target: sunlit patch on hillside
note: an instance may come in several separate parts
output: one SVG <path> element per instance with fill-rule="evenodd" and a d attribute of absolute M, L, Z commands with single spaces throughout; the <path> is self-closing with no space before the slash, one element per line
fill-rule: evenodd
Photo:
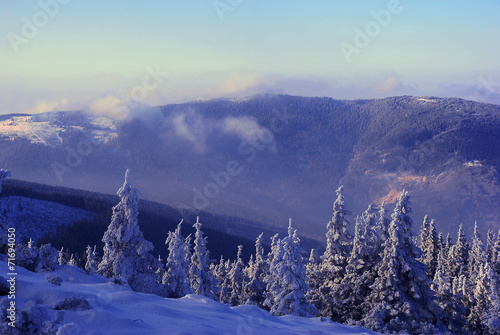
<path fill-rule="evenodd" d="M 464 162 L 464 166 L 469 167 L 481 167 L 484 165 L 478 160 L 472 160 L 474 161 L 469 161 L 465 163 Z"/>

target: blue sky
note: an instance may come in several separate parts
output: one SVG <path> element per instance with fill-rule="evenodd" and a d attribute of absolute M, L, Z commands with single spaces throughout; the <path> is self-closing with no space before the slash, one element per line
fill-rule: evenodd
<path fill-rule="evenodd" d="M 148 67 L 169 73 L 140 102 L 156 104 L 229 96 L 241 97 L 259 93 L 282 93 L 339 98 L 372 98 L 405 94 L 451 96 L 500 103 L 500 1 L 425 0 L 355 1 L 273 1 L 251 0 L 115 1 L 69 0 L 14 1 L 0 0 L 0 98 L 3 107 L 0 113 L 29 112 L 89 107 L 93 101 L 126 96 L 138 85 L 142 85 Z M 356 36 L 360 30 L 365 34 L 372 29 L 367 46 L 356 44 Z M 341 45 L 350 45 L 358 50 L 346 58 Z M 374 13 L 390 13 L 382 23 L 376 21 Z M 26 22 L 35 26 L 36 32 L 26 35 Z M 222 6 L 228 11 L 218 13 L 215 4 Z M 397 8 L 394 14 L 389 8 Z"/>

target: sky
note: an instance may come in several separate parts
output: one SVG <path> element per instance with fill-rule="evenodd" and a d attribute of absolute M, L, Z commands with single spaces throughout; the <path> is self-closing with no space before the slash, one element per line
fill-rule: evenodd
<path fill-rule="evenodd" d="M 51 0 L 29 1 L 0 0 L 0 113 L 36 113 L 55 110 L 82 109 L 106 109 L 118 100 L 153 105 L 223 97 L 241 98 L 264 93 L 279 93 L 308 96 L 326 96 L 338 99 L 375 98 L 399 95 L 458 97 L 485 102 L 500 104 L 500 0 L 444 0 L 440 1 L 422 0 L 295 1 L 285 0 L 197 0 L 167 1 Z"/>

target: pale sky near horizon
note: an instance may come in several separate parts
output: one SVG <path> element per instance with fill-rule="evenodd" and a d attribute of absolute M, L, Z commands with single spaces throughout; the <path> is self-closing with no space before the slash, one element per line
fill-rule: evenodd
<path fill-rule="evenodd" d="M 452 96 L 500 104 L 500 1 L 430 0 L 412 1 L 408 0 L 312 1 L 259 0 L 109 1 L 54 0 L 18 1 L 0 0 L 0 113 L 31 113 L 64 109 L 87 108 L 93 101 L 130 96 L 136 86 L 143 86 L 150 68 L 165 73 L 141 101 L 147 104 L 159 104 L 228 96 L 242 97 L 259 93 L 282 93 L 310 96 L 327 96 L 340 99 L 373 98 L 397 95 L 423 95 Z M 369 35 L 365 46 L 355 42 L 360 30 Z M 342 50 L 342 44 L 357 48 L 348 60 Z M 397 10 L 388 17 L 381 15 L 390 9 L 392 2 Z M 221 12 L 216 9 L 217 4 L 227 11 Z M 382 23 L 376 22 L 377 12 Z"/>

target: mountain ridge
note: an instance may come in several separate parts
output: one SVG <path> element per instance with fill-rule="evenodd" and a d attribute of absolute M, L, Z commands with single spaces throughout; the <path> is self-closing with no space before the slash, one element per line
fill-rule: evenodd
<path fill-rule="evenodd" d="M 50 147 L 29 143 L 22 139 L 3 140 L 0 155 L 2 164 L 20 178 L 51 184 L 62 184 L 78 188 L 86 187 L 106 193 L 115 192 L 112 181 L 117 182 L 126 168 L 132 168 L 146 198 L 195 210 L 194 197 L 201 193 L 208 201 L 207 209 L 213 212 L 239 216 L 285 228 L 288 216 L 294 218 L 299 230 L 306 227 L 310 237 L 321 238 L 330 215 L 335 189 L 344 183 L 347 204 L 357 215 L 371 203 L 390 203 L 403 188 L 414 194 L 415 211 L 414 220 L 418 223 L 426 213 L 435 218 L 440 230 L 453 233 L 462 221 L 466 226 L 466 233 L 471 234 L 473 221 L 478 219 L 484 236 L 487 229 L 500 229 L 500 190 L 498 172 L 500 165 L 500 106 L 452 98 L 420 97 L 401 96 L 382 99 L 336 100 L 329 98 L 308 98 L 283 95 L 261 95 L 247 99 L 235 101 L 221 99 L 163 106 L 131 112 L 127 119 L 114 121 L 117 136 L 106 142 L 95 133 L 97 128 L 89 125 L 60 132 L 61 146 Z M 83 112 L 64 112 L 66 116 L 54 113 L 54 125 L 68 125 L 85 117 L 96 118 L 104 116 L 87 115 Z M 238 168 L 227 184 L 216 181 L 213 176 L 224 176 L 229 162 L 236 162 Z M 61 178 L 57 178 L 54 167 L 58 165 Z"/>

